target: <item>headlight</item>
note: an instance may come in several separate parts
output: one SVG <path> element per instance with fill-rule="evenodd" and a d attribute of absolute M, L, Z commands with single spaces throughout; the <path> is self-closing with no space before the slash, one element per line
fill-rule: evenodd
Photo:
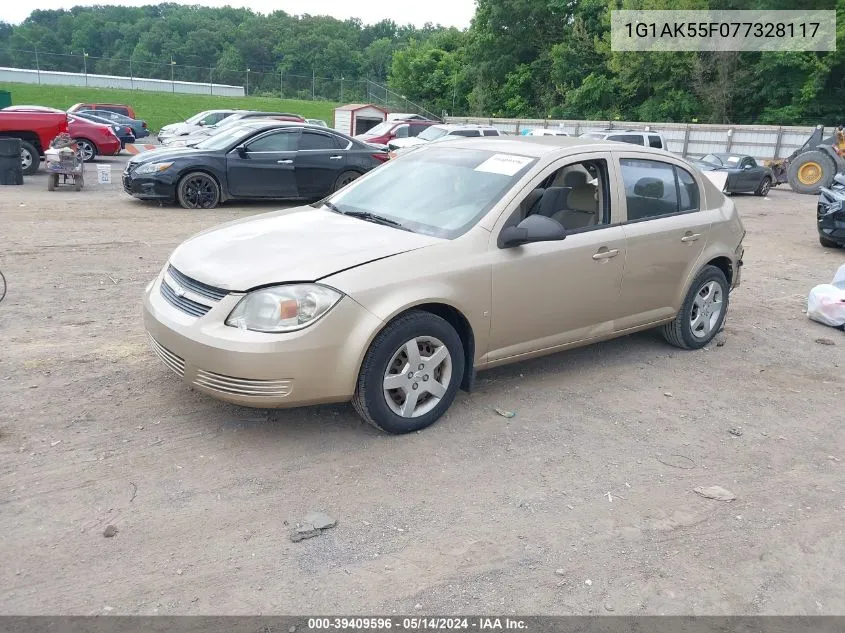
<path fill-rule="evenodd" d="M 168 162 L 155 162 L 143 164 L 136 169 L 134 173 L 137 174 L 151 174 L 165 171 L 173 165 L 173 160 Z"/>
<path fill-rule="evenodd" d="M 332 288 L 315 284 L 298 284 L 272 287 L 254 291 L 242 298 L 226 320 L 226 325 L 248 330 L 270 333 L 290 332 L 306 327 L 323 316 L 344 296 Z"/>

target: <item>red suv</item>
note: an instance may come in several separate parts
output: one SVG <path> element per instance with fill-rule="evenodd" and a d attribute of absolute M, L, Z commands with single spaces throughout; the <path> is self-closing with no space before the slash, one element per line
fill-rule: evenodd
<path fill-rule="evenodd" d="M 135 113 L 134 109 L 130 106 L 122 104 L 94 103 L 89 103 L 85 104 L 81 103 L 77 103 L 69 108 L 67 112 L 73 112 L 81 110 L 103 110 L 118 113 L 133 119 L 136 119 Z"/>
<path fill-rule="evenodd" d="M 400 138 L 416 137 L 423 131 L 429 127 L 438 123 L 438 121 L 418 119 L 411 119 L 407 120 L 393 120 L 383 122 L 363 134 L 357 135 L 354 138 L 368 143 L 386 145 L 392 140 Z"/>

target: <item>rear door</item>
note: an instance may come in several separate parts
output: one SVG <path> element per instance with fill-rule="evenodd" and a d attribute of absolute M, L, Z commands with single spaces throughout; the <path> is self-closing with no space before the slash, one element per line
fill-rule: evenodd
<path fill-rule="evenodd" d="M 756 191 L 763 177 L 763 168 L 759 167 L 756 162 L 752 157 L 744 157 L 740 164 L 740 172 L 742 176 L 743 191 Z"/>
<path fill-rule="evenodd" d="M 700 264 L 699 259 L 707 241 L 711 224 L 718 216 L 718 209 L 708 210 L 702 208 L 701 185 L 690 171 L 668 158 L 646 154 L 618 152 L 620 183 L 625 209 L 624 227 L 627 249 L 620 300 L 626 316 L 619 322 L 622 330 L 673 316 L 680 306 L 688 279 Z"/>
<path fill-rule="evenodd" d="M 348 162 L 348 154 L 347 149 L 350 144 L 347 140 L 327 132 L 305 129 L 301 134 L 295 160 L 295 175 L 299 196 L 307 198 L 313 197 L 320 198 L 331 192 L 338 177 L 346 169 Z"/>
<path fill-rule="evenodd" d="M 234 196 L 260 198 L 292 198 L 299 197 L 295 175 L 295 162 L 299 133 L 299 128 L 268 131 L 244 143 L 242 152 L 234 148 L 227 156 L 227 176 L 229 193 Z"/>

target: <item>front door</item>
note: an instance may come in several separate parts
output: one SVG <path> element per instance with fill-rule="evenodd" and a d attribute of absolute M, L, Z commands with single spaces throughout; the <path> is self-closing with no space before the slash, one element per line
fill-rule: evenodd
<path fill-rule="evenodd" d="M 626 250 L 624 229 L 615 223 L 615 199 L 611 194 L 609 171 L 609 153 L 590 153 L 549 166 L 530 188 L 515 214 L 539 213 L 560 221 L 569 232 L 563 240 L 528 244 L 510 248 L 500 248 L 495 241 L 502 227 L 521 218 L 509 218 L 494 229 L 490 244 L 493 251 L 491 332 L 488 360 L 492 362 L 609 334 L 615 330 Z M 558 186 L 574 172 L 579 183 L 573 187 Z"/>
<path fill-rule="evenodd" d="M 309 130 L 303 130 L 301 135 L 295 160 L 295 176 L 300 197 L 307 198 L 321 198 L 333 191 L 335 183 L 340 175 L 346 168 L 348 160 L 348 153 L 346 149 L 348 141 L 332 134 Z"/>
<path fill-rule="evenodd" d="M 227 178 L 231 195 L 238 197 L 253 198 L 295 198 L 299 196 L 295 175 L 295 163 L 299 129 L 293 130 L 273 130 L 258 136 L 246 143 L 241 150 L 235 148 L 227 156 Z"/>

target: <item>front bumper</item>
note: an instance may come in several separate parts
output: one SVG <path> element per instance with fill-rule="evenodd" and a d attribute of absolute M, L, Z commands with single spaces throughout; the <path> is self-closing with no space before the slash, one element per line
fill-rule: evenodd
<path fill-rule="evenodd" d="M 122 175 L 122 183 L 124 191 L 128 194 L 139 199 L 146 200 L 156 200 L 164 202 L 174 202 L 176 197 L 175 193 L 176 187 L 175 183 L 168 178 L 163 177 L 161 174 L 146 176 L 136 176 L 124 172 Z"/>
<path fill-rule="evenodd" d="M 154 352 L 185 384 L 214 398 L 240 405 L 261 408 L 291 407 L 349 400 L 354 392 L 362 357 L 371 339 L 381 326 L 381 321 L 349 297 L 345 297 L 318 322 L 300 331 L 282 334 L 268 334 L 242 330 L 224 325 L 226 319 L 243 294 L 233 292 L 222 299 L 200 318 L 188 315 L 172 305 L 161 293 L 163 273 L 147 287 L 143 301 L 144 323 Z"/>
<path fill-rule="evenodd" d="M 819 208 L 817 226 L 819 236 L 833 242 L 837 243 L 841 246 L 845 246 L 845 211 L 824 212 Z"/>

